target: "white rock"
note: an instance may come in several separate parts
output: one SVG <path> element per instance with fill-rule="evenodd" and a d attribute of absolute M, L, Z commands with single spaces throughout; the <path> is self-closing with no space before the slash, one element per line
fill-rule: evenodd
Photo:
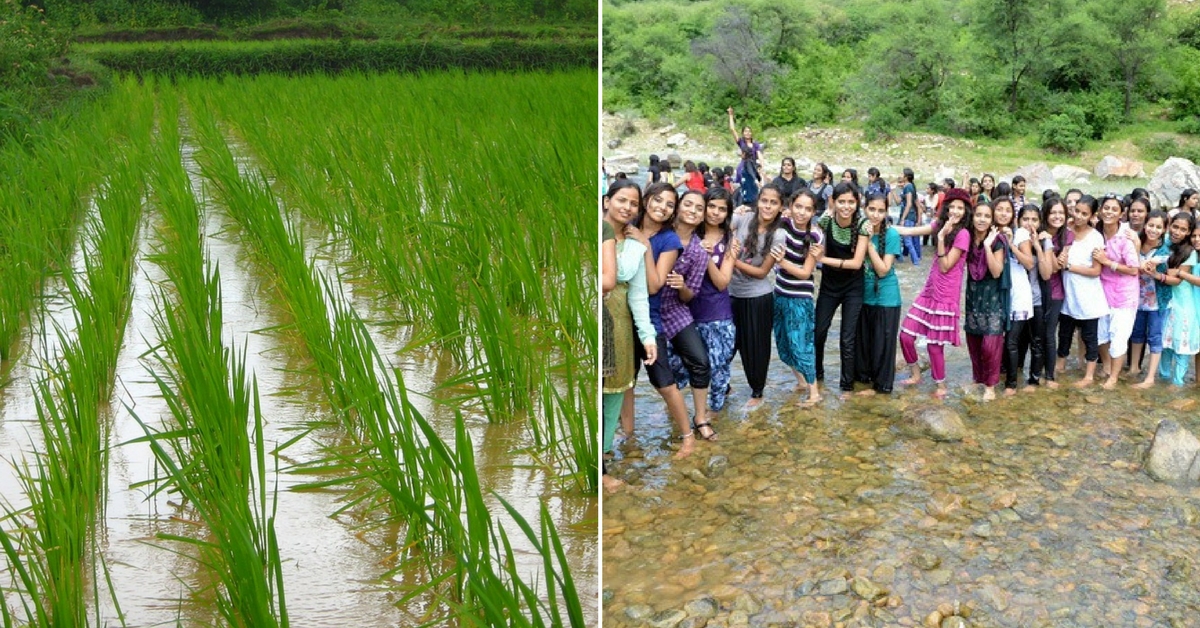
<path fill-rule="evenodd" d="M 1017 171 L 1001 177 L 1000 180 L 1011 181 L 1013 177 L 1020 175 L 1026 178 L 1026 199 L 1040 199 L 1043 191 L 1047 189 L 1058 190 L 1058 183 L 1055 176 L 1047 164 L 1039 162 L 1021 167 Z"/>
<path fill-rule="evenodd" d="M 1095 167 L 1094 172 L 1096 176 L 1103 179 L 1122 178 L 1138 178 L 1146 176 L 1142 162 L 1124 158 L 1109 155 L 1104 157 Z"/>
<path fill-rule="evenodd" d="M 1195 189 L 1200 189 L 1200 167 L 1186 159 L 1172 156 L 1155 170 L 1147 187 L 1155 208 L 1166 209 L 1175 207 L 1183 190 L 1188 188 Z"/>
<path fill-rule="evenodd" d="M 668 147 L 679 147 L 685 145 L 688 140 L 687 134 L 679 133 L 667 137 L 666 143 Z"/>
<path fill-rule="evenodd" d="M 1086 169 L 1069 165 L 1061 164 L 1053 167 L 1051 170 L 1052 175 L 1056 181 L 1061 184 L 1084 184 L 1089 183 L 1092 173 Z"/>
<path fill-rule="evenodd" d="M 605 157 L 606 169 L 611 176 L 618 172 L 623 172 L 629 175 L 636 174 L 639 170 L 639 163 L 636 155 L 624 154 L 614 154 Z"/>
<path fill-rule="evenodd" d="M 1173 420 L 1165 419 L 1159 423 L 1145 461 L 1145 470 L 1154 479 L 1165 482 L 1180 482 L 1186 480 L 1193 482 L 1200 480 L 1200 465 L 1197 460 L 1200 449 L 1200 440 Z"/>

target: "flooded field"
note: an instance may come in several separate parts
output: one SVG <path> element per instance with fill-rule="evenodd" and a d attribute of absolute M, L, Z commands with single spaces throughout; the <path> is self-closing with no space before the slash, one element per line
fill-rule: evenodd
<path fill-rule="evenodd" d="M 829 393 L 817 409 L 798 409 L 791 374 L 774 358 L 764 405 L 749 413 L 740 409 L 750 395 L 736 358 L 731 403 L 715 424 L 720 442 L 698 443 L 696 455 L 680 462 L 670 459 L 671 434 L 660 400 L 639 385 L 636 436 L 623 445 L 608 469 L 631 484 L 603 501 L 603 610 L 604 626 L 990 626 L 1020 627 L 1107 626 L 1178 627 L 1194 625 L 1200 602 L 1200 489 L 1156 484 L 1140 467 L 1159 419 L 1172 417 L 1194 432 L 1200 431 L 1200 388 L 1133 390 L 1123 380 L 1117 391 L 1045 389 L 982 403 L 980 390 L 964 390 L 971 378 L 966 346 L 947 350 L 950 395 L 945 403 L 962 415 L 968 434 L 960 443 L 942 443 L 906 435 L 896 427 L 904 409 L 935 404 L 930 376 L 914 391 L 898 387 L 894 395 L 840 400 Z M 911 298 L 925 282 L 930 255 L 919 268 L 898 262 L 903 294 Z M 1073 359 L 1059 382 L 1072 382 L 1082 374 Z M 836 374 L 836 349 L 827 356 L 826 372 Z"/>
<path fill-rule="evenodd" d="M 597 620 L 596 482 L 592 439 L 571 440 L 595 413 L 594 382 L 579 365 L 589 364 L 586 295 L 567 305 L 564 289 L 587 289 L 584 255 L 594 241 L 580 227 L 587 213 L 562 218 L 544 237 L 575 229 L 578 242 L 558 238 L 559 250 L 512 254 L 505 271 L 542 259 L 504 282 L 473 269 L 469 276 L 503 295 L 487 303 L 476 299 L 449 256 L 485 258 L 524 228 L 485 216 L 496 200 L 513 215 L 592 190 L 591 179 L 564 177 L 555 162 L 523 179 L 518 200 L 508 174 L 477 171 L 455 178 L 456 194 L 480 199 L 447 215 L 438 162 L 424 145 L 367 121 L 395 109 L 376 100 L 401 91 L 416 104 L 421 80 L 469 108 L 459 89 L 495 105 L 505 78 L 456 74 L 439 77 L 377 77 L 124 83 L 108 102 L 144 119 L 136 128 L 122 128 L 95 113 L 119 164 L 76 164 L 94 175 L 76 214 L 54 228 L 72 230 L 67 251 L 34 286 L 38 293 L 14 344 L 0 402 L 0 480 L 6 516 L 0 523 L 3 615 L 22 625 L 204 625 L 391 626 L 435 622 L 475 625 L 503 616 L 520 625 L 594 625 Z M 595 106 L 595 73 L 513 76 L 509 86 L 562 156 L 594 150 L 595 135 L 568 115 L 563 93 Z M 473 133 L 448 117 L 418 131 L 440 133 L 441 147 L 471 164 L 504 163 L 493 150 L 462 142 Z M 250 123 L 294 130 L 300 123 L 330 139 L 323 145 L 298 136 L 291 148 L 262 142 Z M 484 337 L 491 316 L 530 333 L 505 345 Z M 37 239 L 9 225 L 0 235 L 3 269 L 22 235 L 24 249 Z M 554 106 L 542 107 L 529 94 L 540 79 L 558 88 Z M 248 94 L 263 100 L 255 115 L 239 120 L 234 111 Z M 56 478 L 98 476 L 85 494 Z M 354 152 L 359 132 L 380 138 L 365 155 Z M 299 117 L 324 99 L 326 124 Z M 488 220 L 491 238 L 476 238 L 479 218 Z M 98 445 L 76 446 L 77 434 L 94 434 Z M 444 272 L 426 281 L 422 274 L 436 264 Z M 451 234 L 431 241 L 429 228 Z M 320 154 L 338 163 L 311 164 Z M 561 297 L 543 299 L 548 285 Z M 353 118 L 362 128 L 338 127 Z"/>

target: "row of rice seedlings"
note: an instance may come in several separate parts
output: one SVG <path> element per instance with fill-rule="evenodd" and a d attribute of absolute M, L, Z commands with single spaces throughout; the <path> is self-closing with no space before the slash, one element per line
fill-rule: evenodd
<path fill-rule="evenodd" d="M 109 179 L 96 196 L 96 207 L 82 243 L 84 266 L 78 277 L 69 271 L 65 276 L 75 318 L 74 334 L 56 328 L 61 354 L 44 356 L 49 375 L 35 385 L 38 416 L 44 444 L 32 464 L 27 462 L 19 474 L 30 502 L 26 512 L 14 512 L 7 506 L 9 520 L 17 527 L 0 533 L 10 570 L 17 574 L 21 611 L 3 610 L 6 624 L 23 613 L 23 623 L 39 626 L 89 626 L 89 600 L 99 622 L 99 574 L 103 569 L 96 542 L 96 525 L 102 520 L 107 462 L 107 407 L 111 398 L 116 364 L 130 312 L 132 279 L 143 192 L 142 152 L 149 139 L 152 105 L 147 99 L 125 100 L 141 127 L 110 168 Z"/>
<path fill-rule="evenodd" d="M 45 279 L 60 261 L 70 259 L 78 225 L 91 192 L 102 178 L 104 168 L 114 161 L 116 152 L 138 125 L 125 106 L 131 97 L 132 82 L 127 81 L 117 85 L 109 97 L 82 107 L 77 115 L 61 117 L 42 123 L 26 137 L 6 142 L 0 148 L 0 248 L 0 331 L 0 361 L 10 361 L 18 347 L 17 341 L 35 303 L 45 287 Z"/>
<path fill-rule="evenodd" d="M 170 410 L 175 425 L 157 431 L 139 418 L 158 463 L 167 470 L 169 482 L 158 489 L 171 488 L 181 493 L 207 528 L 197 536 L 162 535 L 196 549 L 196 559 L 217 575 L 217 611 L 229 626 L 259 627 L 288 625 L 282 568 L 274 528 L 274 499 L 268 499 L 266 455 L 256 379 L 246 373 L 245 348 L 239 353 L 224 345 L 222 338 L 222 306 L 218 268 L 205 264 L 199 223 L 200 215 L 187 174 L 181 164 L 177 101 L 166 92 L 152 184 L 157 205 L 163 217 L 162 246 L 155 259 L 169 280 L 159 292 L 156 327 L 162 342 L 151 371 Z"/>
<path fill-rule="evenodd" d="M 595 226 L 579 201 L 585 182 L 568 161 L 572 150 L 592 151 L 595 136 L 572 127 L 579 102 L 594 102 L 594 79 L 585 73 L 526 77 L 445 76 L 312 79 L 333 84 L 313 86 L 262 76 L 236 93 L 206 91 L 204 103 L 232 121 L 304 211 L 350 243 L 356 256 L 417 325 L 425 324 L 466 370 L 444 384 L 476 388 L 493 421 L 538 414 L 534 405 L 547 385 L 558 386 L 545 372 L 552 357 L 564 362 L 553 370 L 577 373 L 570 385 L 595 386 L 588 369 L 564 368 L 566 362 L 591 363 L 596 350 L 592 256 Z M 574 433 L 595 416 L 595 395 L 577 395 L 580 404 L 555 409 L 541 408 L 541 421 L 560 421 L 558 426 L 533 424 L 538 435 Z M 571 439 L 565 459 L 577 479 L 591 477 L 595 459 L 590 445 L 579 450 Z M 538 99 L 525 96 L 535 82 L 540 94 L 562 87 L 569 97 Z M 537 121 L 539 133 L 524 133 L 513 121 Z M 394 93 L 405 93 L 409 107 L 389 107 Z M 465 129 L 455 111 L 471 111 L 473 124 Z M 541 442 L 541 448 L 557 451 L 561 441 Z"/>
<path fill-rule="evenodd" d="M 324 290 L 307 298 L 325 300 L 333 316 L 320 333 L 301 333 L 301 338 L 331 338 L 337 371 L 322 371 L 330 404 L 343 419 L 358 448 L 337 450 L 322 470 L 354 470 L 350 476 L 320 484 L 324 486 L 367 479 L 377 487 L 373 495 L 387 504 L 392 515 L 407 522 L 407 542 L 421 548 L 430 579 L 427 590 L 451 584 L 445 599 L 457 620 L 466 625 L 565 625 L 560 609 L 564 608 L 571 625 L 583 626 L 582 614 L 565 560 L 549 541 L 539 546 L 550 569 L 545 573 L 551 602 L 541 602 L 534 587 L 511 565 L 504 567 L 503 559 L 512 559 L 511 550 L 484 503 L 473 458 L 473 447 L 459 416 L 455 450 L 451 448 L 407 400 L 401 380 L 394 384 L 365 324 L 345 299 L 341 287 L 325 277 Z M 267 188 L 262 178 L 230 180 L 238 174 L 231 155 L 210 121 L 200 120 L 201 162 L 206 175 L 221 179 L 214 182 L 218 198 L 245 227 L 283 219 L 268 189 L 248 194 L 246 188 Z M 252 239 L 270 264 L 285 293 L 308 288 L 309 280 L 288 288 L 283 285 L 303 274 L 317 281 L 319 274 L 313 266 L 297 256 L 270 252 L 290 248 L 303 251 L 299 236 L 286 226 L 260 230 Z M 440 573 L 444 553 L 455 557 L 449 573 Z M 318 320 L 297 318 L 297 325 L 319 325 Z M 541 526 L 553 530 L 553 523 L 543 515 Z M 293 265 L 291 269 L 279 267 L 274 262 Z M 328 363 L 315 361 L 319 371 Z M 524 525 L 519 513 L 512 515 Z"/>

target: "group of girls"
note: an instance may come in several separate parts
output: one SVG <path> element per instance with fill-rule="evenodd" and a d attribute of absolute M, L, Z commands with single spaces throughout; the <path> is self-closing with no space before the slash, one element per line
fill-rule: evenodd
<path fill-rule="evenodd" d="M 1005 394 L 1015 394 L 1022 371 L 1027 390 L 1042 384 L 1056 388 L 1077 330 L 1084 348 L 1084 373 L 1074 386 L 1092 385 L 1099 365 L 1104 388 L 1115 387 L 1123 368 L 1145 388 L 1159 376 L 1181 385 L 1200 344 L 1196 267 L 1200 233 L 1189 207 L 1171 214 L 1151 210 L 1146 198 L 1093 197 L 1081 194 L 1047 195 L 1041 207 L 1026 201 L 1018 211 L 1005 183 L 975 197 L 959 187 L 946 190 L 938 216 L 930 224 L 902 227 L 888 225 L 886 196 L 874 192 L 863 198 L 852 180 L 833 185 L 826 200 L 806 187 L 787 198 L 779 184 L 765 184 L 753 206 L 737 210 L 727 189 L 677 191 L 668 184 L 651 184 L 642 192 L 629 180 L 618 180 L 605 195 L 605 221 L 614 231 L 616 288 L 604 287 L 618 347 L 615 374 L 604 379 L 604 449 L 610 451 L 618 424 L 627 436 L 633 433 L 632 385 L 639 367 L 644 366 L 682 440 L 677 456 L 690 455 L 696 438 L 716 439 L 710 416 L 726 406 L 733 355 L 738 354 L 750 389 L 749 409 L 761 404 L 769 368 L 772 337 L 781 360 L 793 371 L 804 406 L 820 402 L 825 346 L 835 313 L 841 310 L 839 389 L 845 399 L 862 382 L 861 396 L 893 391 L 897 337 L 910 374 L 900 385 L 920 384 L 917 339 L 925 339 L 936 396 L 946 395 L 945 346 L 960 346 L 964 330 L 975 384 L 981 386 L 984 400 L 994 398 L 1003 373 Z M 901 251 L 900 237 L 931 235 L 936 257 L 924 286 L 901 321 L 901 294 L 894 266 Z M 680 390 L 691 385 L 694 415 L 689 416 Z"/>

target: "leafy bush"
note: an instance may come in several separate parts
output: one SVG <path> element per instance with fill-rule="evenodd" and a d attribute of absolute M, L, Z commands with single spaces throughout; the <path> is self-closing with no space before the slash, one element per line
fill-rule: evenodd
<path fill-rule="evenodd" d="M 1193 48 L 1181 47 L 1175 50 L 1170 58 L 1174 61 L 1170 74 L 1175 80 L 1174 86 L 1171 92 L 1172 108 L 1173 117 L 1180 118 L 1195 116 L 1200 116 L 1200 99 L 1195 95 L 1200 94 L 1200 51 Z"/>
<path fill-rule="evenodd" d="M 1138 143 L 1145 157 L 1153 161 L 1164 161 L 1170 157 L 1181 157 L 1200 164 L 1200 144 L 1189 142 L 1184 142 L 1169 136 L 1153 136 Z"/>
<path fill-rule="evenodd" d="M 1191 116 L 1180 121 L 1178 128 L 1179 132 L 1191 135 L 1200 135 L 1200 116 Z"/>
<path fill-rule="evenodd" d="M 1083 110 L 1084 120 L 1091 129 L 1091 139 L 1101 140 L 1108 132 L 1114 129 L 1122 122 L 1123 114 L 1123 96 L 1115 90 L 1104 90 L 1082 94 L 1082 97 L 1077 97 L 1077 101 Z"/>
<path fill-rule="evenodd" d="M 1080 106 L 1068 105 L 1063 112 L 1049 116 L 1039 127 L 1038 143 L 1041 147 L 1054 151 L 1074 154 L 1079 152 L 1093 135 L 1093 129 L 1086 121 L 1086 114 Z"/>

